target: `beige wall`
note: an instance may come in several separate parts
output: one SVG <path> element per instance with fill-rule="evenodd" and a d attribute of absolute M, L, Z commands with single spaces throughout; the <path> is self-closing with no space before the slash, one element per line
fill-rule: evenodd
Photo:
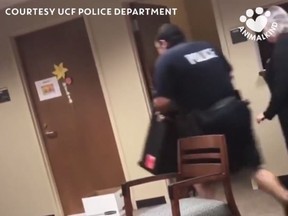
<path fill-rule="evenodd" d="M 208 41 L 215 45 L 216 47 L 221 48 L 219 37 L 218 35 L 216 23 L 214 14 L 213 7 L 211 0 L 204 0 L 198 1 L 184 0 L 184 4 L 186 9 L 190 28 L 190 33 L 193 40 L 203 40 Z"/>
<path fill-rule="evenodd" d="M 184 32 L 187 36 L 188 39 L 191 39 L 191 32 L 190 25 L 188 19 L 187 9 L 185 5 L 184 0 L 134 0 L 137 2 L 152 4 L 161 5 L 173 8 L 177 8 L 177 12 L 176 16 L 171 16 L 171 23 L 177 24 Z"/>
<path fill-rule="evenodd" d="M 0 105 L 0 144 L 1 148 L 0 155 L 0 166 L 1 174 L 0 183 L 1 187 L 0 204 L 0 215 L 6 215 L 37 216 L 55 213 L 60 216 L 61 211 L 58 205 L 57 194 L 53 188 L 53 178 L 50 177 L 49 166 L 47 162 L 43 145 L 37 135 L 37 128 L 34 127 L 33 116 L 29 109 L 29 105 L 22 82 L 13 47 L 10 39 L 14 36 L 63 22 L 72 18 L 55 16 L 51 17 L 35 17 L 31 16 L 21 17 L 7 17 L 2 9 L 0 13 L 0 87 L 8 87 L 13 101 Z M 136 164 L 140 158 L 149 120 L 149 114 L 139 72 L 139 66 L 136 60 L 124 17 L 102 16 L 85 17 L 99 74 L 115 135 L 125 175 L 128 180 L 146 176 L 149 174 Z M 167 195 L 164 182 L 134 190 L 134 196 L 142 199 L 154 196 Z M 98 0 L 97 4 L 93 1 L 69 0 L 69 7 L 120 7 L 120 3 L 113 1 Z M 20 5 L 27 7 L 67 7 L 67 1 L 52 0 L 48 1 L 36 1 Z M 178 12 L 178 17 L 172 17 L 172 21 L 189 30 L 185 16 Z M 181 4 L 176 1 L 167 5 L 184 9 Z M 166 0 L 160 3 L 166 4 Z"/>
<path fill-rule="evenodd" d="M 249 99 L 252 102 L 251 107 L 253 111 L 253 121 L 256 115 L 261 112 L 266 108 L 269 98 L 269 92 L 262 78 L 258 77 L 258 72 L 262 69 L 257 45 L 255 42 L 251 41 L 234 45 L 232 44 L 229 31 L 234 28 L 242 25 L 238 18 L 245 13 L 247 9 L 259 6 L 264 6 L 278 2 L 280 1 L 274 0 L 214 0 L 214 6 L 218 28 L 222 46 L 224 52 L 234 67 L 235 80 L 235 84 L 242 92 L 244 97 Z M 259 140 L 261 150 L 262 150 L 267 167 L 279 175 L 284 175 L 288 173 L 288 161 L 287 152 L 277 118 L 276 118 L 271 122 L 267 121 L 260 125 L 254 124 L 256 133 Z"/>

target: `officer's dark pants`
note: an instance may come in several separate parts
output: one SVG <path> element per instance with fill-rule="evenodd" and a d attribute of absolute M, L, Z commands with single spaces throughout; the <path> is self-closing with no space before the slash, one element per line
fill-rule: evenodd
<path fill-rule="evenodd" d="M 250 111 L 245 103 L 239 101 L 231 106 L 224 107 L 225 114 L 220 117 L 208 125 L 205 125 L 203 129 L 205 134 L 225 134 L 227 144 L 229 161 L 230 171 L 235 172 L 245 167 L 247 168 L 251 168 L 256 170 L 261 164 L 261 158 L 256 146 L 256 144 L 251 124 L 251 116 Z"/>

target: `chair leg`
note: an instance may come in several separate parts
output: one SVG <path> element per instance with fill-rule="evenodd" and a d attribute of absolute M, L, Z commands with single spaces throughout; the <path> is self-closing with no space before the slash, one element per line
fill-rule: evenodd
<path fill-rule="evenodd" d="M 172 216 L 181 216 L 179 201 L 180 200 L 174 199 L 172 201 L 171 199 Z"/>
<path fill-rule="evenodd" d="M 231 212 L 232 212 L 232 216 L 241 216 L 241 215 L 238 208 L 236 203 L 234 197 L 231 186 L 230 181 L 229 179 L 223 182 L 224 189 L 227 201 L 229 207 Z"/>
<path fill-rule="evenodd" d="M 133 208 L 131 200 L 130 190 L 128 194 L 129 195 L 124 196 L 124 209 L 126 214 L 124 215 L 129 216 L 133 216 Z"/>

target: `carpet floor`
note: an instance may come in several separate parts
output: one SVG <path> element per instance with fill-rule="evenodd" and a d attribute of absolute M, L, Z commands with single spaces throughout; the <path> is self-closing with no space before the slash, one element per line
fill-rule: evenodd
<path fill-rule="evenodd" d="M 242 216 L 284 216 L 283 209 L 281 205 L 271 197 L 263 192 L 259 190 L 253 190 L 250 177 L 247 172 L 244 172 L 232 177 L 232 184 L 234 196 L 238 207 L 240 212 Z M 217 198 L 223 199 L 224 197 L 222 187 L 217 186 Z"/>

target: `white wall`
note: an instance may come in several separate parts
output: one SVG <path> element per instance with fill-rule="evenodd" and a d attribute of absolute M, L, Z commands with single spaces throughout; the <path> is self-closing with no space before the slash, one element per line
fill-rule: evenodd
<path fill-rule="evenodd" d="M 20 72 L 11 41 L 14 36 L 43 28 L 69 20 L 74 17 L 44 16 L 35 17 L 31 16 L 19 17 L 6 16 L 1 9 L 0 14 L 0 87 L 8 87 L 12 101 L 4 104 L 0 104 L 0 117 L 1 121 L 0 128 L 0 167 L 1 173 L 0 184 L 1 188 L 0 203 L 0 215 L 14 216 L 18 215 L 25 216 L 35 216 L 51 214 L 62 215 L 51 175 L 43 146 L 37 135 L 37 130 L 34 126 L 33 116 L 29 109 L 29 101 L 25 94 L 24 86 L 21 80 Z M 92 16 L 85 19 L 101 82 L 108 108 L 124 172 L 127 180 L 143 177 L 149 174 L 137 165 L 141 154 L 149 120 L 149 114 L 146 102 L 145 93 L 142 88 L 141 77 L 131 40 L 127 27 L 125 17 L 103 16 Z M 25 7 L 120 7 L 120 1 L 99 0 L 95 1 L 63 0 L 51 0 L 47 1 L 35 1 L 23 4 L 18 6 Z M 134 198 L 141 199 L 157 196 L 167 195 L 164 182 L 134 190 Z M 172 21 L 189 29 L 185 15 L 178 14 Z"/>
<path fill-rule="evenodd" d="M 262 69 L 257 45 L 254 41 L 250 41 L 233 45 L 231 41 L 230 30 L 237 27 L 242 26 L 242 24 L 239 20 L 240 16 L 245 14 L 246 10 L 250 8 L 255 8 L 258 6 L 265 6 L 279 2 L 280 1 L 275 0 L 216 0 L 213 1 L 217 24 L 222 46 L 224 53 L 233 65 L 235 77 L 235 84 L 242 92 L 244 97 L 248 99 L 252 102 L 251 107 L 253 111 L 253 119 L 256 133 L 259 140 L 260 147 L 263 153 L 267 167 L 273 171 L 278 175 L 284 175 L 288 174 L 288 159 L 287 152 L 277 117 L 271 122 L 267 121 L 260 125 L 256 125 L 254 120 L 256 115 L 265 110 L 269 99 L 269 91 L 263 79 L 258 76 L 258 72 Z"/>

